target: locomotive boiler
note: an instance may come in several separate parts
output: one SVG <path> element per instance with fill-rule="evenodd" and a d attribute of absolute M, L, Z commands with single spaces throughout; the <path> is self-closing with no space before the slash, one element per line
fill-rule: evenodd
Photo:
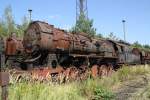
<path fill-rule="evenodd" d="M 55 74 L 64 72 L 67 73 L 78 73 L 82 74 L 89 70 L 91 71 L 91 74 L 94 78 L 98 75 L 108 75 L 110 74 L 121 65 L 125 64 L 129 65 L 130 64 L 139 64 L 148 63 L 150 59 L 150 53 L 146 51 L 141 50 L 137 48 L 133 48 L 130 44 L 120 41 L 115 41 L 107 39 L 94 38 L 89 36 L 85 33 L 73 33 L 57 28 L 56 28 L 52 25 L 50 25 L 47 23 L 39 21 L 34 21 L 29 24 L 29 26 L 25 31 L 22 41 L 15 38 L 14 37 L 13 33 L 11 37 L 7 39 L 6 44 L 6 48 L 5 53 L 7 58 L 10 57 L 14 57 L 13 61 L 20 63 L 20 68 L 25 69 L 25 70 L 38 68 L 44 67 L 42 68 L 48 67 L 49 71 L 47 72 L 55 73 Z M 17 55 L 21 55 L 22 59 L 18 60 L 21 57 Z"/>

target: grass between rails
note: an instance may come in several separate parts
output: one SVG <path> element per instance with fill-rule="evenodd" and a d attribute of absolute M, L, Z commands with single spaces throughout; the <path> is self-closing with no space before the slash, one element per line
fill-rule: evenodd
<path fill-rule="evenodd" d="M 109 100 L 114 99 L 115 96 L 112 91 L 114 87 L 115 88 L 119 85 L 127 80 L 131 80 L 138 76 L 139 75 L 144 75 L 149 73 L 150 71 L 150 69 L 147 64 L 146 66 L 142 66 L 130 67 L 125 66 L 120 69 L 116 72 L 110 77 L 104 77 L 100 79 L 99 78 L 95 79 L 88 79 L 84 81 L 80 82 L 74 82 L 66 84 L 58 85 L 52 85 L 41 83 L 20 83 L 14 84 L 9 86 L 9 100 Z"/>
<path fill-rule="evenodd" d="M 148 90 L 144 91 L 146 95 L 147 98 L 150 99 L 150 84 L 149 84 L 147 89 Z"/>

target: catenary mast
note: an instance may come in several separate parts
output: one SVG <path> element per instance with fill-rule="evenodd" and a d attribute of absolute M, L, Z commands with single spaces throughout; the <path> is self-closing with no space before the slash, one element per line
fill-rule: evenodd
<path fill-rule="evenodd" d="M 86 17 L 84 18 L 88 18 L 88 13 L 87 0 L 76 0 L 76 22 L 78 20 L 81 14 L 82 14 Z"/>

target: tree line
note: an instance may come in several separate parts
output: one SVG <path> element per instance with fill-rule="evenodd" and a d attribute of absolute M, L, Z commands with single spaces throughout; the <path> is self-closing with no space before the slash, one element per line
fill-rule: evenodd
<path fill-rule="evenodd" d="M 11 6 L 7 6 L 4 10 L 4 11 L 0 18 L 0 36 L 2 37 L 9 36 L 11 32 L 15 32 L 16 33 L 18 37 L 22 37 L 25 29 L 28 27 L 29 21 L 27 17 L 25 16 L 22 17 L 22 19 L 21 24 L 17 24 L 14 19 L 14 16 L 13 15 Z"/>

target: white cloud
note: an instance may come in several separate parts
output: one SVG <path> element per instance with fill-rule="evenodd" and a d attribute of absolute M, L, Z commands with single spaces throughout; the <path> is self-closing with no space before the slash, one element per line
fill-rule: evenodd
<path fill-rule="evenodd" d="M 57 19 L 61 17 L 57 14 L 55 15 L 49 15 L 48 18 L 53 19 Z"/>
<path fill-rule="evenodd" d="M 67 30 L 71 29 L 72 26 L 70 25 L 64 25 L 61 27 L 60 28 Z"/>

